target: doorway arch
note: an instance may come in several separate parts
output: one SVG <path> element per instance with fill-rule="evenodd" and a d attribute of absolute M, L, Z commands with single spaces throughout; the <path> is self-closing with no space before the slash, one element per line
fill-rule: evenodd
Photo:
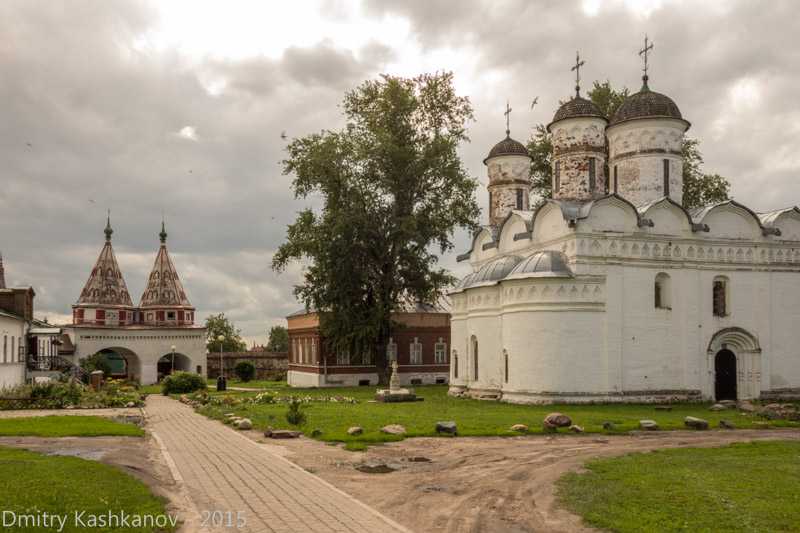
<path fill-rule="evenodd" d="M 725 349 L 721 349 L 715 356 L 715 398 L 717 401 L 724 400 L 737 400 L 737 363 L 736 356 L 731 350 Z"/>
<path fill-rule="evenodd" d="M 745 399 L 756 399 L 760 396 L 761 386 L 761 349 L 757 337 L 745 329 L 737 327 L 732 327 L 719 330 L 712 337 L 707 347 L 708 380 L 703 394 L 716 400 L 729 399 L 738 400 Z M 723 387 L 719 391 L 718 386 Z"/>
<path fill-rule="evenodd" d="M 121 347 L 108 347 L 97 351 L 109 367 L 111 371 L 108 377 L 116 379 L 138 380 L 141 372 L 141 367 L 139 358 L 137 354 L 129 349 Z"/>
<path fill-rule="evenodd" d="M 163 356 L 157 361 L 157 378 L 159 382 L 165 377 L 171 374 L 171 373 L 179 371 L 192 372 L 192 367 L 191 360 L 185 355 L 177 352 L 175 353 L 170 353 Z"/>

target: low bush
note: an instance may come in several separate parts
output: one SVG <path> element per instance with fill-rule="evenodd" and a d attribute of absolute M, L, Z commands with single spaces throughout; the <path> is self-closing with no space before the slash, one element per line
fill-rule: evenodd
<path fill-rule="evenodd" d="M 189 372 L 178 371 L 164 378 L 162 382 L 162 391 L 163 395 L 189 393 L 207 389 L 207 384 L 205 378 L 201 375 Z"/>
<path fill-rule="evenodd" d="M 67 382 L 55 381 L 31 385 L 21 385 L 13 388 L 0 391 L 0 410 L 17 409 L 60 409 L 70 407 L 93 408 L 122 407 L 130 405 L 141 406 L 143 402 L 143 398 L 136 388 L 117 380 L 107 380 L 99 390 L 95 391 L 79 382 L 72 380 Z"/>
<path fill-rule="evenodd" d="M 235 365 L 234 371 L 239 380 L 243 382 L 248 382 L 252 380 L 255 376 L 256 370 L 255 366 L 252 362 L 248 361 L 240 361 Z"/>
<path fill-rule="evenodd" d="M 285 417 L 288 423 L 295 426 L 299 426 L 304 424 L 306 420 L 306 416 L 302 409 L 303 405 L 301 401 L 293 400 L 288 404 L 288 408 Z"/>

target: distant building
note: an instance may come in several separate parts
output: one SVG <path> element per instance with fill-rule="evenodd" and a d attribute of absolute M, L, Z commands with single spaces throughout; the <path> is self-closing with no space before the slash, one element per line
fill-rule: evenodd
<path fill-rule="evenodd" d="M 161 243 L 139 305 L 134 306 L 112 248 L 111 237 L 113 232 L 109 220 L 105 229 L 105 243 L 73 310 L 73 324 L 63 327 L 67 336 L 61 354 L 76 363 L 82 358 L 98 353 L 102 353 L 112 369 L 112 376 L 151 384 L 175 370 L 190 371 L 205 374 L 206 358 L 206 328 L 195 324 L 195 309 L 190 303 L 169 255 L 166 244 L 167 234 L 163 224 L 159 235 Z"/>
<path fill-rule="evenodd" d="M 378 370 L 370 354 L 334 353 L 327 349 L 320 332 L 320 313 L 301 310 L 287 317 L 289 341 L 289 361 L 288 382 L 291 386 L 306 387 L 373 385 L 378 384 Z M 449 374 L 450 316 L 447 311 L 419 306 L 412 310 L 393 314 L 393 320 L 399 325 L 388 342 L 386 355 L 388 360 L 397 360 L 401 384 L 407 385 L 447 383 Z"/>
<path fill-rule="evenodd" d="M 0 390 L 16 386 L 25 383 L 25 365 L 26 343 L 28 333 L 33 317 L 33 302 L 35 294 L 32 288 L 7 288 L 2 255 L 0 255 L 0 341 L 2 345 L 0 349 Z"/>

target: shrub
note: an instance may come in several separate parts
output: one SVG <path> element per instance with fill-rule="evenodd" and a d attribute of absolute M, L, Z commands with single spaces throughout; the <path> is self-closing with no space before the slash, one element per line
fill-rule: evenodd
<path fill-rule="evenodd" d="M 235 365 L 234 371 L 239 380 L 243 382 L 249 382 L 255 377 L 256 369 L 253 363 L 248 361 L 240 361 Z"/>
<path fill-rule="evenodd" d="M 84 370 L 84 380 L 88 382 L 90 374 L 94 371 L 99 370 L 103 371 L 105 377 L 108 377 L 111 373 L 111 368 L 103 354 L 99 353 L 95 353 L 95 354 L 79 360 L 79 365 L 82 370 Z"/>
<path fill-rule="evenodd" d="M 206 380 L 201 375 L 189 372 L 178 371 L 168 376 L 162 382 L 162 393 L 165 395 L 183 393 L 191 393 L 199 390 L 203 390 L 207 388 Z"/>
<path fill-rule="evenodd" d="M 306 419 L 306 415 L 302 410 L 302 403 L 298 400 L 294 399 L 288 404 L 288 408 L 285 416 L 288 423 L 292 425 L 299 426 L 305 423 Z"/>

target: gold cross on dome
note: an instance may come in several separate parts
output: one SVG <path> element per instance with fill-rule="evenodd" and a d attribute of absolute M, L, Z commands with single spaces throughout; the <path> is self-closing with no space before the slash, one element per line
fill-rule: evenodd
<path fill-rule="evenodd" d="M 580 69 L 585 63 L 585 61 L 582 61 L 578 51 L 576 54 L 576 61 L 575 65 L 570 70 L 576 72 L 576 97 L 579 96 L 580 84 Z"/>

